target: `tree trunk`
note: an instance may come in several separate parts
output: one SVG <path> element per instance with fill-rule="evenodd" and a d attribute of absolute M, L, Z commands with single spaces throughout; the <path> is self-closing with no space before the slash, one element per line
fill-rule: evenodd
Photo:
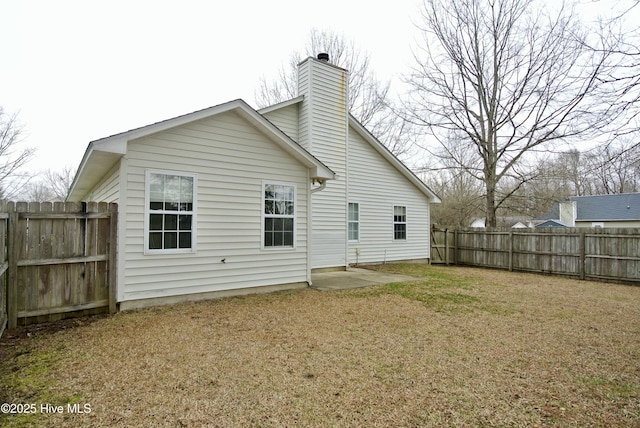
<path fill-rule="evenodd" d="M 496 180 L 494 175 L 489 173 L 485 175 L 486 193 L 486 218 L 485 227 L 497 227 L 496 208 L 495 200 L 496 198 Z"/>

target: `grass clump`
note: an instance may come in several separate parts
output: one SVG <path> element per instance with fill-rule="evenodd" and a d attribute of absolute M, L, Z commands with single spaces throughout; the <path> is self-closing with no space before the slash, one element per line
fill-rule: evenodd
<path fill-rule="evenodd" d="M 426 307 L 431 308 L 438 312 L 456 312 L 470 310 L 477 306 L 480 301 L 479 297 L 460 291 L 451 291 L 441 284 L 434 285 L 427 281 L 415 281 L 406 283 L 392 283 L 382 286 L 377 292 L 380 294 L 389 294 L 396 295 L 423 303 Z"/>
<path fill-rule="evenodd" d="M 21 413 L 0 413 L 0 426 L 7 427 L 38 426 L 43 419 L 40 405 L 45 404 L 51 404 L 62 405 L 66 404 L 66 399 L 57 396 L 56 392 L 57 382 L 52 376 L 52 367 L 63 358 L 64 345 L 58 345 L 43 349 L 27 346 L 22 346 L 3 356 L 12 362 L 7 365 L 0 365 L 0 403 L 35 405 L 35 412 Z"/>
<path fill-rule="evenodd" d="M 369 295 L 381 295 L 385 294 L 396 295 L 423 303 L 425 307 L 429 308 L 441 313 L 457 313 L 478 310 L 497 311 L 496 306 L 487 302 L 482 299 L 480 289 L 471 277 L 466 277 L 449 271 L 445 268 L 440 268 L 425 264 L 404 263 L 371 266 L 367 267 L 374 270 L 388 273 L 405 274 L 425 278 L 421 280 L 397 283 L 390 283 L 374 289 L 367 290 L 365 293 Z"/>

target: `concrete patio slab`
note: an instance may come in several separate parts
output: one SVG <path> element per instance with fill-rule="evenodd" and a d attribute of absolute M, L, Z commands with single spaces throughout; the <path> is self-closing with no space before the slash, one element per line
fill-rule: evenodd
<path fill-rule="evenodd" d="M 398 274 L 386 273 L 360 268 L 349 268 L 344 271 L 336 271 L 312 273 L 312 288 L 322 291 L 329 291 L 358 288 L 376 285 L 382 285 L 394 282 L 404 282 L 422 279 L 420 277 Z"/>

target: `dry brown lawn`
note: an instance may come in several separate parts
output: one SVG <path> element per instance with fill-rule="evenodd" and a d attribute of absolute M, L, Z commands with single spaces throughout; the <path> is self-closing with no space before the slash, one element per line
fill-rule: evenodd
<path fill-rule="evenodd" d="M 0 402 L 37 404 L 36 415 L 0 415 L 1 426 L 166 426 L 170 427 L 233 426 L 523 426 L 640 427 L 640 287 L 477 269 L 439 266 L 389 265 L 382 267 L 424 276 L 422 281 L 334 292 L 307 290 L 217 300 L 149 309 L 90 319 L 44 327 L 25 328 L 6 334 L 0 343 Z M 42 414 L 40 405 L 62 405 L 64 414 Z M 68 412 L 67 404 L 75 405 L 91 413 L 75 414 Z"/>

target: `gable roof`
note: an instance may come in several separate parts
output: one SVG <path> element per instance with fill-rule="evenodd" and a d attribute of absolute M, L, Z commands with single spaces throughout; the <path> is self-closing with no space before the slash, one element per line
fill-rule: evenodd
<path fill-rule="evenodd" d="M 428 197 L 431 203 L 441 203 L 440 197 L 434 192 L 421 180 L 401 161 L 383 144 L 349 112 L 349 125 L 387 161 L 424 194 Z M 276 110 L 296 104 L 300 103 L 304 100 L 304 96 L 300 96 L 263 108 L 258 111 L 261 114 L 267 114 Z"/>
<path fill-rule="evenodd" d="M 242 100 L 238 99 L 232 101 L 162 121 L 90 142 L 86 150 L 68 194 L 67 200 L 78 200 L 86 195 L 115 165 L 126 153 L 128 141 L 144 137 L 195 121 L 210 117 L 227 112 L 234 111 L 258 129 L 281 148 L 311 170 L 311 178 L 321 181 L 335 178 L 334 172 L 268 120 Z"/>
<path fill-rule="evenodd" d="M 557 220 L 547 220 L 535 226 L 537 228 L 561 227 L 570 227 Z"/>
<path fill-rule="evenodd" d="M 578 214 L 577 215 L 576 221 L 627 221 L 640 220 L 640 193 L 629 193 L 625 194 L 619 194 L 588 196 L 571 197 L 571 201 L 576 201 Z"/>

